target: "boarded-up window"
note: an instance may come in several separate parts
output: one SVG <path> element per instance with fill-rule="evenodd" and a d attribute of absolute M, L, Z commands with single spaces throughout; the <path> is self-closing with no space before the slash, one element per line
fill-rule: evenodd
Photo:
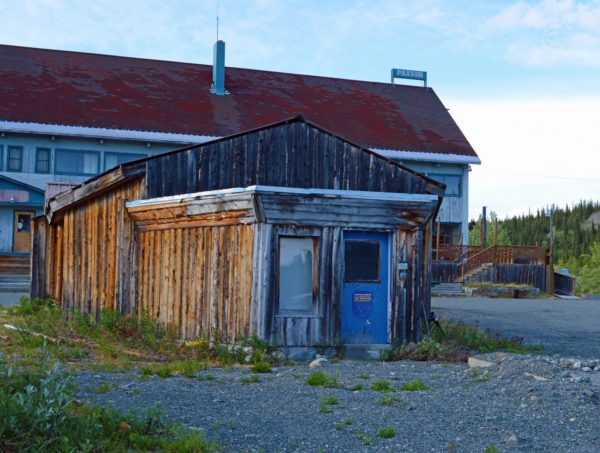
<path fill-rule="evenodd" d="M 344 282 L 376 282 L 380 281 L 380 241 L 356 240 L 346 240 L 344 243 L 344 263 L 345 267 L 344 278 Z"/>
<path fill-rule="evenodd" d="M 281 237 L 279 241 L 279 310 L 284 312 L 288 311 L 306 313 L 312 313 L 313 307 L 313 283 L 315 266 L 314 259 L 314 251 L 315 239 L 311 237 L 307 238 L 293 237 Z"/>

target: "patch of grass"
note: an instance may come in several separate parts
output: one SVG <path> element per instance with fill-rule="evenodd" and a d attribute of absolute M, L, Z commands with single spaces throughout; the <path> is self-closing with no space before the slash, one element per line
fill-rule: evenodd
<path fill-rule="evenodd" d="M 360 384 L 355 384 L 354 386 L 350 387 L 350 390 L 353 391 L 358 391 L 362 390 L 363 386 L 363 385 L 359 383 Z"/>
<path fill-rule="evenodd" d="M 321 401 L 320 412 L 323 413 L 328 413 L 332 412 L 330 408 L 330 406 L 338 405 L 339 403 L 338 399 L 332 396 L 321 397 Z"/>
<path fill-rule="evenodd" d="M 395 429 L 391 427 L 381 427 L 378 431 L 377 436 L 381 438 L 388 439 L 395 437 L 396 433 Z"/>
<path fill-rule="evenodd" d="M 466 362 L 469 356 L 481 352 L 505 351 L 515 353 L 522 353 L 534 351 L 540 351 L 544 348 L 540 345 L 523 345 L 524 337 L 503 338 L 500 333 L 492 335 L 490 331 L 485 332 L 481 330 L 477 324 L 473 326 L 461 322 L 457 323 L 441 321 L 442 330 L 435 324 L 430 324 L 431 336 L 427 336 L 419 343 L 397 343 L 392 347 L 383 351 L 380 358 L 385 361 L 410 360 L 418 360 L 422 361 L 435 360 L 447 362 Z"/>
<path fill-rule="evenodd" d="M 165 378 L 169 377 L 171 374 L 171 368 L 168 363 L 164 363 L 159 365 L 153 371 L 160 377 L 164 379 Z"/>
<path fill-rule="evenodd" d="M 50 337 L 46 349 L 51 358 L 64 362 L 69 370 L 89 369 L 99 371 L 112 371 L 135 368 L 141 364 L 152 367 L 152 372 L 141 373 L 141 380 L 153 374 L 164 376 L 175 374 L 193 377 L 198 370 L 216 366 L 227 367 L 236 364 L 245 364 L 249 348 L 257 372 L 269 369 L 271 365 L 281 362 L 272 355 L 273 349 L 254 334 L 248 339 L 240 338 L 240 345 L 221 345 L 219 332 L 208 332 L 193 341 L 180 344 L 181 329 L 177 326 L 159 324 L 144 313 L 132 316 L 105 309 L 88 315 L 75 311 L 68 312 L 68 320 L 63 315 L 62 309 L 53 298 L 28 300 L 25 296 L 16 307 L 0 307 L 0 335 L 9 339 L 0 343 L 0 350 L 12 365 L 30 367 L 35 361 L 36 352 L 43 344 L 45 335 Z M 11 330 L 3 327 L 6 322 L 21 330 Z"/>
<path fill-rule="evenodd" d="M 321 371 L 316 371 L 311 374 L 306 380 L 306 384 L 313 386 L 318 386 L 328 388 L 339 387 L 341 386 L 337 379 L 337 376 L 332 376 L 328 374 Z"/>
<path fill-rule="evenodd" d="M 361 374 L 357 377 L 360 379 L 366 380 L 370 379 L 370 376 L 365 374 Z"/>
<path fill-rule="evenodd" d="M 398 398 L 392 395 L 384 395 L 379 399 L 379 404 L 383 406 L 390 406 L 394 404 L 394 403 L 398 401 Z"/>
<path fill-rule="evenodd" d="M 388 380 L 377 380 L 371 385 L 371 389 L 378 392 L 394 392 L 395 390 Z"/>
<path fill-rule="evenodd" d="M 409 382 L 403 384 L 400 389 L 403 391 L 424 391 L 429 390 L 429 387 L 424 384 L 420 379 L 416 379 L 416 380 Z"/>
<path fill-rule="evenodd" d="M 103 394 L 113 391 L 113 386 L 108 382 L 104 381 L 97 387 L 87 387 L 85 390 L 90 393 L 99 394 Z"/>
<path fill-rule="evenodd" d="M 357 429 L 355 432 L 356 437 L 363 442 L 363 445 L 370 445 L 372 442 L 372 436 L 366 433 L 362 433 L 361 431 Z"/>
<path fill-rule="evenodd" d="M 485 448 L 484 453 L 499 453 L 499 451 L 495 444 L 490 444 Z"/>
<path fill-rule="evenodd" d="M 339 431 L 343 430 L 344 427 L 347 426 L 351 425 L 353 423 L 352 419 L 346 419 L 339 423 L 334 424 L 334 430 L 335 428 L 338 432 Z"/>
<path fill-rule="evenodd" d="M 252 374 L 251 376 L 247 377 L 243 377 L 240 379 L 240 383 L 246 385 L 247 385 L 260 382 L 257 374 Z"/>
<path fill-rule="evenodd" d="M 479 368 L 471 368 L 468 373 L 468 376 L 474 379 L 478 382 L 487 382 L 489 379 L 489 373 L 481 371 Z"/>
<path fill-rule="evenodd" d="M 271 367 L 269 363 L 262 361 L 258 361 L 252 365 L 251 370 L 252 372 L 257 373 L 268 373 L 271 371 Z"/>

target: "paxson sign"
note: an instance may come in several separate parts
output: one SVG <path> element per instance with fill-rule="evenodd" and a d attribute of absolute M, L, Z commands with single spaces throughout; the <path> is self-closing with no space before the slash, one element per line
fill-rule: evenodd
<path fill-rule="evenodd" d="M 397 78 L 416 80 L 420 80 L 424 82 L 424 87 L 427 87 L 427 71 L 422 71 L 405 69 L 401 69 L 393 68 L 391 71 L 391 80 L 392 86 L 394 83 L 394 79 Z"/>

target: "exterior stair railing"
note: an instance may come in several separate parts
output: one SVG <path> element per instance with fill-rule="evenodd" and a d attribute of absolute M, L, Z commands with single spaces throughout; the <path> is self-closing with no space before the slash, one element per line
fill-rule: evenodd
<path fill-rule="evenodd" d="M 524 246 L 501 246 L 495 245 L 467 257 L 461 264 L 461 280 L 463 283 L 466 275 L 488 263 L 495 265 L 498 264 L 537 264 L 545 262 L 540 256 L 540 250 L 538 247 Z"/>

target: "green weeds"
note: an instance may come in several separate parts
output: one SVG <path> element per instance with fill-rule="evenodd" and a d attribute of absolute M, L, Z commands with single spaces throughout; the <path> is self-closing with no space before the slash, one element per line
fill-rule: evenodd
<path fill-rule="evenodd" d="M 10 451 L 179 451 L 187 452 L 198 451 L 217 451 L 219 447 L 206 441 L 202 432 L 191 432 L 181 426 L 165 422 L 164 417 L 156 408 L 140 413 L 133 412 L 125 414 L 111 408 L 91 407 L 74 402 L 72 397 L 74 390 L 71 378 L 57 362 L 53 362 L 44 344 L 39 353 L 35 365 L 28 369 L 15 369 L 7 364 L 0 355 L 0 418 L 3 422 L 0 449 Z"/>
<path fill-rule="evenodd" d="M 340 387 L 342 385 L 338 381 L 336 376 L 332 376 L 328 374 L 321 371 L 316 371 L 311 374 L 306 380 L 306 384 L 313 386 L 316 386 L 328 388 Z"/>
<path fill-rule="evenodd" d="M 395 437 L 396 433 L 395 429 L 391 427 L 381 427 L 378 431 L 377 436 L 381 438 L 388 439 Z"/>
<path fill-rule="evenodd" d="M 390 382 L 386 380 L 378 380 L 371 385 L 371 389 L 378 392 L 394 392 L 394 389 Z"/>
<path fill-rule="evenodd" d="M 259 379 L 257 374 L 252 374 L 251 376 L 247 377 L 243 377 L 240 379 L 240 383 L 246 385 L 252 384 L 255 383 L 259 383 Z"/>
<path fill-rule="evenodd" d="M 416 380 L 406 383 L 403 384 L 400 389 L 403 391 L 424 391 L 429 390 L 429 387 L 424 384 L 420 379 L 416 379 Z"/>

